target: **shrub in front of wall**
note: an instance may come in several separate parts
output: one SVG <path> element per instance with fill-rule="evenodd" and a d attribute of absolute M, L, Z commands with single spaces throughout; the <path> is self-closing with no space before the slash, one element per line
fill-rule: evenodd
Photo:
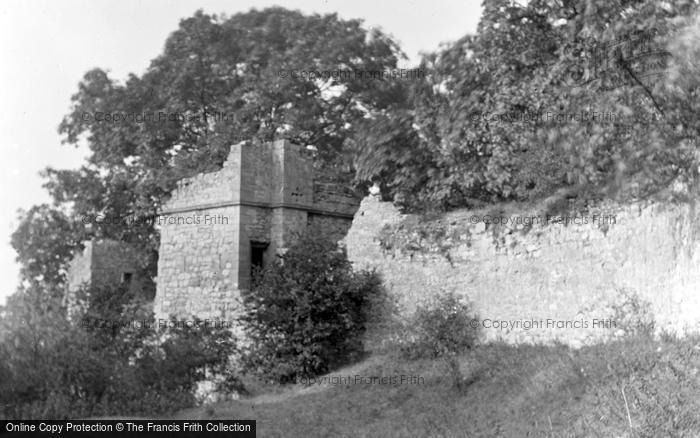
<path fill-rule="evenodd" d="M 259 273 L 250 292 L 243 297 L 245 312 L 241 319 L 250 342 L 244 354 L 244 364 L 249 371 L 269 381 L 289 382 L 301 377 L 311 377 L 328 371 L 357 357 L 362 351 L 362 336 L 370 318 L 371 304 L 381 291 L 381 282 L 375 272 L 353 270 L 344 250 L 318 232 L 310 230 L 298 238 L 281 259 L 269 264 Z"/>

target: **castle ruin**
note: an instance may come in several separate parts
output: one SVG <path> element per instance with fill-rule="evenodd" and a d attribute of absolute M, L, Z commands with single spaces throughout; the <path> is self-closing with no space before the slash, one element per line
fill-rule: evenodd
<path fill-rule="evenodd" d="M 161 236 L 154 310 L 157 318 L 197 318 L 235 321 L 241 291 L 250 288 L 251 270 L 283 254 L 296 235 L 310 225 L 320 226 L 324 234 L 343 241 L 354 267 L 377 269 L 386 287 L 407 311 L 440 291 L 452 291 L 473 302 L 488 339 L 518 343 L 559 341 L 576 346 L 615 335 L 623 328 L 615 309 L 632 292 L 648 305 L 658 328 L 679 333 L 700 331 L 700 217 L 694 205 L 664 205 L 651 202 L 626 205 L 602 205 L 579 221 L 564 225 L 557 222 L 537 224 L 527 229 L 514 220 L 529 216 L 497 217 L 515 226 L 493 227 L 487 214 L 464 209 L 446 214 L 437 221 L 435 235 L 424 232 L 418 216 L 402 214 L 394 205 L 371 195 L 360 202 L 351 190 L 328 182 L 314 170 L 309 152 L 284 140 L 260 145 L 245 143 L 234 145 L 222 169 L 181 180 L 157 218 Z M 91 281 L 132 281 L 133 255 L 119 243 L 94 241 L 71 262 L 68 285 Z M 614 218 L 612 223 L 595 219 Z"/>
<path fill-rule="evenodd" d="M 263 266 L 285 251 L 297 234 L 309 226 L 317 226 L 325 235 L 341 240 L 351 225 L 353 216 L 359 205 L 359 199 L 348 188 L 326 181 L 313 167 L 310 152 L 285 140 L 262 144 L 245 142 L 234 145 L 222 169 L 181 180 L 158 217 L 161 232 L 156 293 L 154 308 L 157 317 L 196 315 L 201 318 L 232 318 L 237 310 L 239 293 L 250 287 L 252 269 Z"/>
<path fill-rule="evenodd" d="M 152 298 L 146 295 L 148 281 L 141 274 L 137 265 L 137 253 L 135 249 L 126 243 L 109 239 L 94 238 L 83 243 L 83 249 L 75 254 L 68 266 L 67 273 L 67 288 L 63 303 L 69 310 L 69 314 L 82 305 L 77 293 L 83 287 L 89 285 L 97 287 L 105 286 L 124 285 L 131 291 L 146 299 Z"/>

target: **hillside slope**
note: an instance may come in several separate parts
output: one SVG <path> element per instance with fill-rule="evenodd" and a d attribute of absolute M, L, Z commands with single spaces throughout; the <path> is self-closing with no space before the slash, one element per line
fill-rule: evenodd
<path fill-rule="evenodd" d="M 256 419 L 259 437 L 580 437 L 604 437 L 700 436 L 700 338 L 677 339 L 669 337 L 655 340 L 647 337 L 638 337 L 575 350 L 560 345 L 546 346 L 492 344 L 477 348 L 472 354 L 462 357 L 462 365 L 468 384 L 462 393 L 453 388 L 446 367 L 439 361 L 400 362 L 389 357 L 374 357 L 364 362 L 329 374 L 323 384 L 283 386 L 245 399 L 182 411 L 176 418 Z M 415 376 L 404 384 L 367 383 L 369 376 L 401 376 Z"/>

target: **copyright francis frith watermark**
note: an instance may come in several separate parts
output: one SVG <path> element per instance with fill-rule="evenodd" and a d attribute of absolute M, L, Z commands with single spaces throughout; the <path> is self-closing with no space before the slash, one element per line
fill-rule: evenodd
<path fill-rule="evenodd" d="M 147 111 L 139 112 L 111 111 L 102 111 L 88 112 L 86 111 L 81 113 L 80 117 L 83 122 L 91 122 L 116 125 L 120 124 L 173 123 L 214 122 L 233 123 L 237 121 L 237 117 L 235 113 L 227 112 L 214 112 L 206 113 L 184 112 Z"/>
<path fill-rule="evenodd" d="M 469 223 L 474 224 L 483 223 L 489 225 L 511 226 L 524 225 L 528 226 L 537 225 L 543 226 L 548 225 L 562 225 L 566 226 L 573 225 L 583 226 L 587 225 L 596 226 L 606 226 L 617 225 L 617 216 L 613 214 L 601 214 L 566 216 L 558 215 L 521 215 L 507 216 L 505 215 L 477 214 L 469 216 Z"/>
<path fill-rule="evenodd" d="M 472 319 L 469 325 L 473 328 L 493 329 L 507 332 L 519 330 L 525 331 L 534 330 L 580 329 L 616 329 L 618 324 L 616 320 L 609 318 L 589 318 L 567 319 L 541 318 L 537 319 L 533 318 L 525 319 L 488 319 Z"/>
<path fill-rule="evenodd" d="M 194 319 L 140 319 L 129 320 L 105 319 L 85 316 L 80 321 L 80 326 L 89 331 L 112 330 L 124 328 L 130 328 L 138 330 L 153 329 L 176 329 L 174 328 L 187 329 L 211 328 L 218 329 L 230 329 L 235 327 L 235 322 L 230 320 L 214 319 L 204 319 L 200 320 Z"/>
<path fill-rule="evenodd" d="M 282 69 L 277 71 L 276 74 L 279 78 L 285 79 L 304 80 L 381 80 L 395 79 L 402 80 L 425 79 L 425 71 L 422 69 L 413 69 L 395 68 L 393 69 L 374 70 L 356 69 L 327 69 L 323 70 L 313 69 Z"/>
<path fill-rule="evenodd" d="M 612 41 L 604 41 L 590 40 L 588 44 L 589 52 L 587 77 L 582 78 L 581 85 L 596 82 L 601 84 L 603 90 L 611 90 L 626 85 L 634 85 L 634 80 L 649 84 L 663 76 L 668 60 L 672 56 L 659 39 L 660 33 L 657 28 L 649 28 L 618 35 Z M 614 70 L 620 65 L 628 73 L 622 78 L 610 78 L 608 73 Z"/>
<path fill-rule="evenodd" d="M 215 215 L 203 214 L 175 215 L 160 215 L 144 217 L 139 217 L 131 215 L 99 215 L 83 215 L 80 220 L 83 225 L 115 225 L 130 226 L 149 225 L 160 226 L 183 225 L 202 225 L 206 226 L 223 225 L 229 225 L 230 221 L 230 217 L 220 214 Z"/>
<path fill-rule="evenodd" d="M 413 385 L 425 385 L 425 378 L 417 375 L 401 374 L 395 374 L 393 375 L 372 376 L 366 375 L 335 375 L 315 377 L 298 377 L 291 382 L 305 386 L 341 386 L 364 385 L 379 385 L 390 386 Z"/>

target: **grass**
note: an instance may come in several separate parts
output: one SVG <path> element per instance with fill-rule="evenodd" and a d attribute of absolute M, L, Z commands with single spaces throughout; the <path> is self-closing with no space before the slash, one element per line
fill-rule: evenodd
<path fill-rule="evenodd" d="M 671 337 L 657 339 L 642 336 L 574 350 L 562 345 L 547 346 L 490 344 L 478 347 L 468 355 L 461 357 L 461 367 L 466 379 L 463 391 L 456 390 L 444 362 L 425 360 L 402 362 L 387 356 L 378 356 L 332 373 L 327 376 L 389 376 L 399 374 L 420 376 L 424 379 L 418 384 L 361 384 L 268 386 L 248 383 L 251 394 L 248 398 L 179 412 L 177 418 L 202 419 L 256 419 L 259 437 L 605 437 L 700 436 L 700 338 L 692 337 L 681 340 Z"/>

